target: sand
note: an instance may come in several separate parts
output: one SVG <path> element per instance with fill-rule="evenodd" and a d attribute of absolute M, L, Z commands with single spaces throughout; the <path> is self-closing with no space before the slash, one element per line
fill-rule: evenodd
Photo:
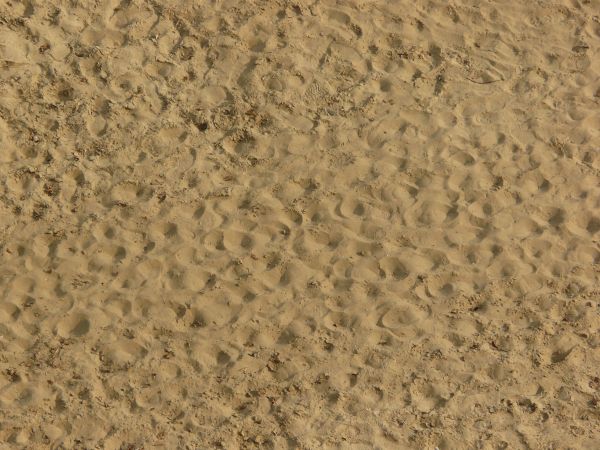
<path fill-rule="evenodd" d="M 527 1 L 253 0 L 2 0 L 0 10 L 0 447 L 27 449 L 600 449 L 600 0 Z"/>

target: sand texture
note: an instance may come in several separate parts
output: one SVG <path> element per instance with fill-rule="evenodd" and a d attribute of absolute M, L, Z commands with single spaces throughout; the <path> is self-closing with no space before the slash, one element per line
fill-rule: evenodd
<path fill-rule="evenodd" d="M 14 449 L 490 449 L 600 449 L 600 0 L 416 0 L 0 0 L 0 448 Z"/>

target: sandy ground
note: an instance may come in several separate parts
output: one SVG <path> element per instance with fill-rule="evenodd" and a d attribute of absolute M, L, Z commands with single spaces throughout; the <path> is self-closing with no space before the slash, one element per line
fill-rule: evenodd
<path fill-rule="evenodd" d="M 587 449 L 600 448 L 600 0 L 529 1 L 251 0 L 3 0 L 0 4 L 0 424 L 0 448 L 139 449 Z"/>

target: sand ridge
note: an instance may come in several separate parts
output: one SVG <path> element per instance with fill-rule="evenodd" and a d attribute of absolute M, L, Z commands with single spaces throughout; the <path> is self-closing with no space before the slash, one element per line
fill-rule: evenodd
<path fill-rule="evenodd" d="M 163 448 L 416 449 L 593 448 L 600 439 L 599 410 L 600 141 L 600 4 L 597 0 L 548 2 L 484 1 L 305 1 L 229 0 L 186 2 L 173 0 L 11 1 L 0 4 L 0 441 L 9 448 Z"/>

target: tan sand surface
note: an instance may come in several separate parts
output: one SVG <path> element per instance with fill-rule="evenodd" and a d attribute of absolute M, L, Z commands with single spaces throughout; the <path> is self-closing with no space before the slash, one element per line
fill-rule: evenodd
<path fill-rule="evenodd" d="M 0 0 L 0 449 L 600 449 L 600 0 L 450 0 Z"/>

